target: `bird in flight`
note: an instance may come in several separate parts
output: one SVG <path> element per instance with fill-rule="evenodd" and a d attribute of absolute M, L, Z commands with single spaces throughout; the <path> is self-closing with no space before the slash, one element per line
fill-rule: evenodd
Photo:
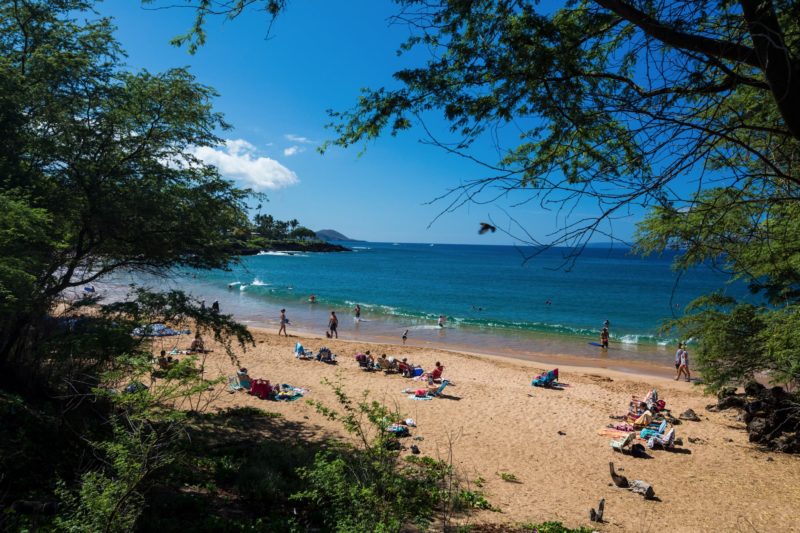
<path fill-rule="evenodd" d="M 482 235 L 485 234 L 490 231 L 493 233 L 498 229 L 494 226 L 490 224 L 483 222 L 480 223 L 480 228 L 478 232 L 478 234 Z"/>

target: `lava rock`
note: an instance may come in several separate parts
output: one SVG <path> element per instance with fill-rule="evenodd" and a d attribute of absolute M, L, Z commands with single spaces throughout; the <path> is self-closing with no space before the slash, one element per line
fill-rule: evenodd
<path fill-rule="evenodd" d="M 687 409 L 687 410 L 680 414 L 679 417 L 680 419 L 698 422 L 701 420 L 697 414 L 691 409 Z"/>
<path fill-rule="evenodd" d="M 751 381 L 745 385 L 744 389 L 746 395 L 756 397 L 760 395 L 762 391 L 764 391 L 765 387 L 759 383 L 755 382 L 756 381 Z"/>
<path fill-rule="evenodd" d="M 762 418 L 754 418 L 748 423 L 747 428 L 748 433 L 750 442 L 761 442 L 767 433 L 768 429 L 767 423 L 766 419 Z"/>

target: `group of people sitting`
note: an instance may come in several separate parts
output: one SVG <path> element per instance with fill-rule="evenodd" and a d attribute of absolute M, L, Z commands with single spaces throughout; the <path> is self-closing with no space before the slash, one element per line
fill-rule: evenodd
<path fill-rule="evenodd" d="M 435 382 L 441 381 L 442 375 L 444 368 L 441 363 L 437 361 L 434 368 L 431 372 L 426 374 L 422 367 L 411 362 L 406 358 L 399 359 L 383 354 L 376 358 L 368 351 L 356 354 L 355 359 L 361 368 L 367 371 L 382 371 L 387 374 L 394 373 L 398 373 L 407 378 L 413 378 L 417 377 L 422 378 L 430 377 Z"/>
<path fill-rule="evenodd" d="M 622 423 L 609 425 L 609 427 L 627 433 L 624 439 L 611 442 L 611 446 L 614 450 L 625 452 L 637 437 L 645 441 L 648 449 L 661 448 L 670 448 L 674 445 L 675 437 L 675 427 L 667 430 L 668 426 L 666 403 L 663 399 L 659 399 L 657 389 L 653 389 L 642 399 L 635 396 L 629 401 L 628 412 L 624 415 L 616 418 L 620 419 Z"/>
<path fill-rule="evenodd" d="M 294 349 L 294 354 L 296 358 L 307 360 L 314 360 L 330 364 L 336 364 L 336 355 L 328 348 L 323 346 L 318 351 L 316 355 L 310 350 L 305 349 L 301 343 L 297 342 Z"/>

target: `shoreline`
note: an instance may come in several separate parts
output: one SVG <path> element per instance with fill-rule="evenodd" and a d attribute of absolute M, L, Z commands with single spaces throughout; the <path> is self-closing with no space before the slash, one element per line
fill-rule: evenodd
<path fill-rule="evenodd" d="M 521 361 L 540 366 L 554 365 L 555 367 L 578 371 L 596 371 L 600 370 L 614 373 L 619 376 L 633 376 L 673 380 L 674 369 L 666 365 L 658 365 L 646 360 L 590 358 L 567 353 L 515 352 L 511 350 L 477 351 L 473 347 L 459 345 L 443 346 L 437 343 L 428 343 L 409 340 L 405 345 L 389 337 L 373 336 L 365 336 L 361 338 L 347 338 L 331 339 L 301 327 L 289 329 L 289 338 L 296 336 L 300 338 L 331 342 L 336 341 L 349 344 L 367 344 L 377 346 L 391 346 L 401 350 L 417 349 L 426 350 L 434 350 L 447 353 L 467 355 L 480 358 Z M 267 335 L 276 334 L 277 322 L 274 330 L 269 329 L 264 325 L 247 325 L 248 329 Z"/>

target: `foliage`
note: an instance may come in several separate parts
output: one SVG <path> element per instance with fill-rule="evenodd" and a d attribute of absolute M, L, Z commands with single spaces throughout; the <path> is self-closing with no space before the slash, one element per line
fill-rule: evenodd
<path fill-rule="evenodd" d="M 163 73 L 127 72 L 121 63 L 122 53 L 113 37 L 111 22 L 105 19 L 76 22 L 78 14 L 88 16 L 89 1 L 67 0 L 55 2 L 3 0 L 0 4 L 0 75 L 3 80 L 0 163 L 0 206 L 6 214 L 0 218 L 0 291 L 4 296 L 0 311 L 0 366 L 34 365 L 25 352 L 43 329 L 42 319 L 65 290 L 89 283 L 119 269 L 162 273 L 173 267 L 224 268 L 232 259 L 227 250 L 247 232 L 248 223 L 244 208 L 248 192 L 237 188 L 191 155 L 195 147 L 216 145 L 220 140 L 213 131 L 227 127 L 222 118 L 210 108 L 215 91 L 200 84 L 184 69 L 172 69 Z"/>
<path fill-rule="evenodd" d="M 317 411 L 329 418 L 339 420 L 347 431 L 356 438 L 358 446 L 351 450 L 335 446 L 318 454 L 312 465 L 299 470 L 300 477 L 308 484 L 307 488 L 293 496 L 298 500 L 311 502 L 320 514 L 324 524 L 332 531 L 401 531 L 406 524 L 413 522 L 422 527 L 429 525 L 436 512 L 441 511 L 445 520 L 454 509 L 492 508 L 480 493 L 464 490 L 454 480 L 452 466 L 439 460 L 409 456 L 404 463 L 398 460 L 398 440 L 386 429 L 392 420 L 405 419 L 400 414 L 375 401 L 369 401 L 366 391 L 358 402 L 350 398 L 339 385 L 328 382 L 336 394 L 340 412 L 316 402 Z"/>
<path fill-rule="evenodd" d="M 531 533 L 592 533 L 594 528 L 586 527 L 581 527 L 573 529 L 565 527 L 561 522 L 550 521 L 538 524 L 530 523 L 520 524 L 523 531 Z"/>
<path fill-rule="evenodd" d="M 517 478 L 515 474 L 508 472 L 498 472 L 499 477 L 504 481 L 514 483 L 518 483 L 520 482 L 518 478 Z"/>

